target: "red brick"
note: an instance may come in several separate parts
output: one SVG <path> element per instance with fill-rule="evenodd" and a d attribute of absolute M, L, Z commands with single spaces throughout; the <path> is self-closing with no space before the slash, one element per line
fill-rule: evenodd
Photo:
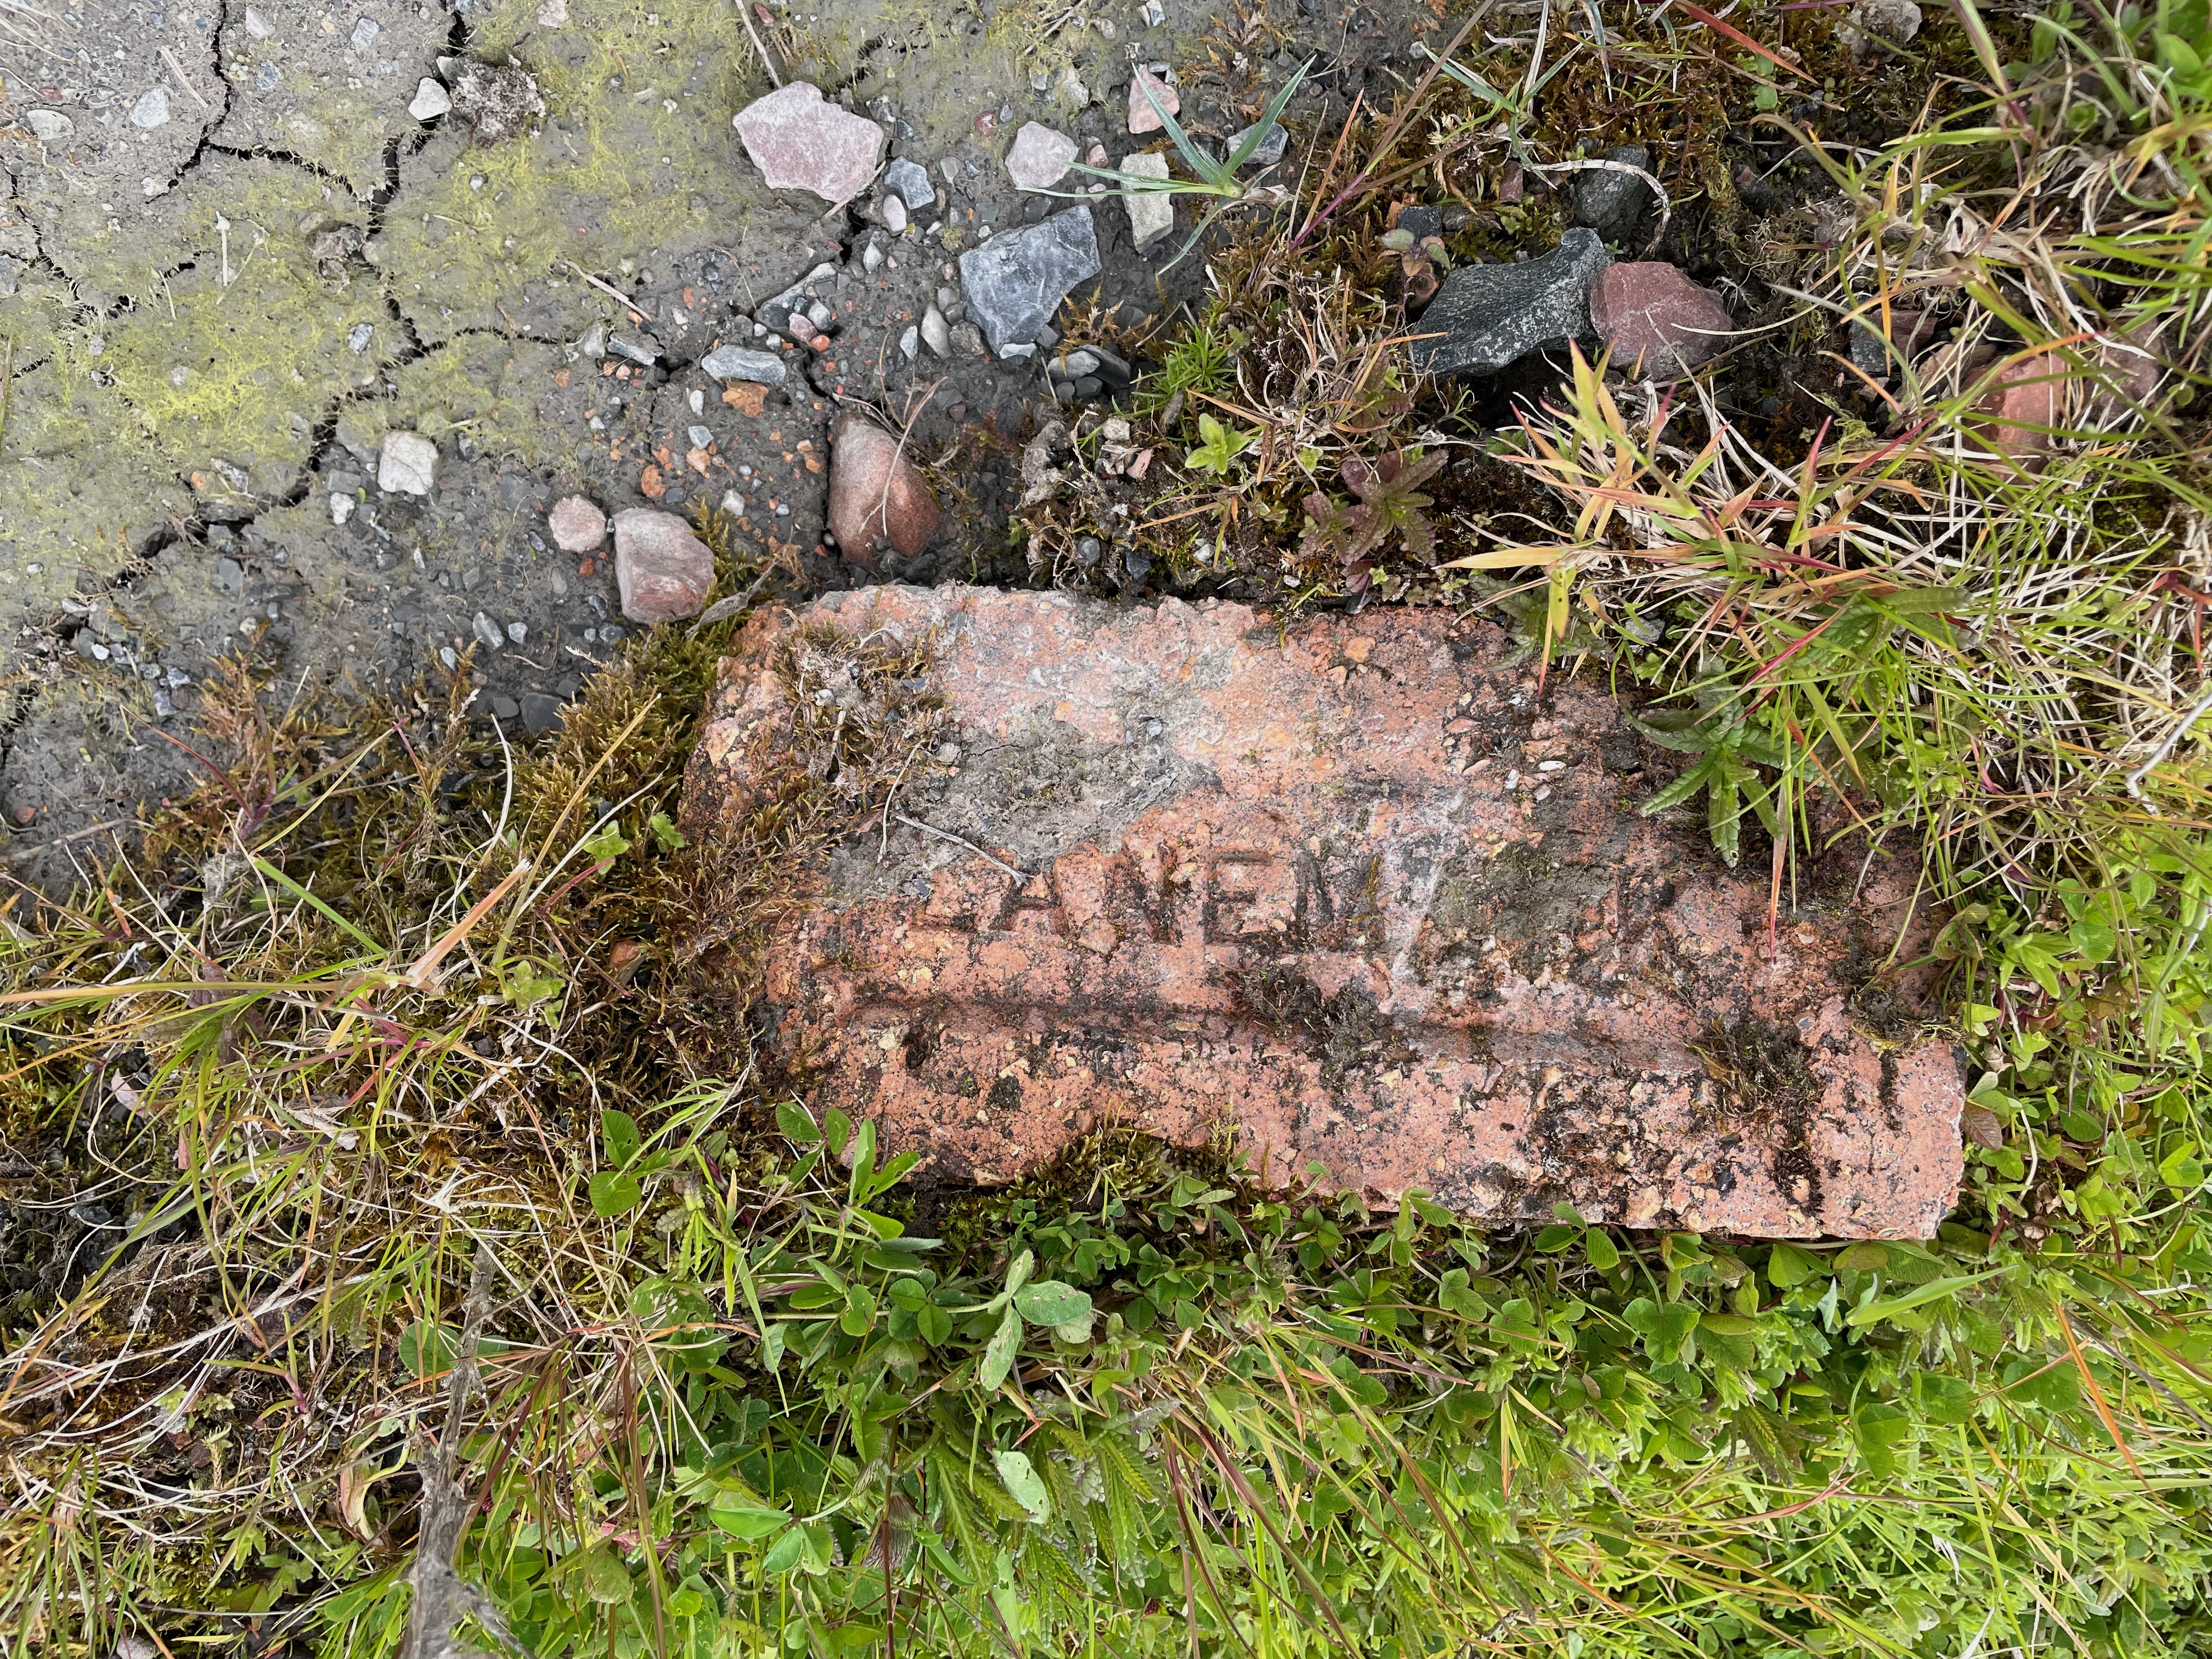
<path fill-rule="evenodd" d="M 924 1176 L 1003 1182 L 1036 1168 L 1092 1125 L 1117 1121 L 1193 1146 L 1224 1136 L 1270 1180 L 1322 1164 L 1329 1179 L 1385 1202 L 1411 1188 L 1486 1219 L 1547 1219 L 1561 1200 L 1591 1219 L 1771 1236 L 1928 1237 L 1956 1196 L 1962 1084 L 1952 1047 L 1921 1027 L 1916 982 L 1863 986 L 1911 914 L 1911 871 L 1842 853 L 1797 872 L 1769 944 L 1767 870 L 1726 871 L 1702 832 L 1638 814 L 1680 758 L 1648 747 L 1600 688 L 1557 681 L 1544 693 L 1491 625 L 1408 610 L 1288 625 L 1225 602 L 1132 610 L 1045 593 L 890 587 L 829 596 L 797 614 L 756 617 L 726 663 L 687 785 L 687 821 L 703 836 L 798 763 L 777 651 L 799 623 L 913 641 L 933 635 L 948 760 L 914 757 L 894 810 L 981 851 L 893 822 L 885 852 L 878 819 L 800 878 L 807 905 L 768 943 L 762 1023 L 775 1054 L 816 1105 L 875 1119 L 888 1152 L 920 1151 Z"/>

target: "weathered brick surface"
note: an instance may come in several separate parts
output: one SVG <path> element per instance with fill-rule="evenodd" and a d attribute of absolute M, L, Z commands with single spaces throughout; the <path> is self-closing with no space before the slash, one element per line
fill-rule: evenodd
<path fill-rule="evenodd" d="M 1287 627 L 1232 603 L 1128 609 L 1045 594 L 883 586 L 753 621 L 725 670 L 689 779 L 689 819 L 702 834 L 794 760 L 775 647 L 794 622 L 936 638 L 949 748 L 913 758 L 892 810 L 982 851 L 894 822 L 887 842 L 874 823 L 802 878 L 816 904 L 771 945 L 761 1028 L 817 1107 L 874 1117 L 890 1152 L 916 1148 L 940 1176 L 1011 1180 L 1098 1121 L 1125 1121 L 1185 1144 L 1229 1135 L 1255 1167 L 1281 1176 L 1319 1161 L 1334 1180 L 1382 1198 L 1414 1188 L 1477 1217 L 1545 1219 L 1562 1200 L 1592 1219 L 1776 1236 L 1926 1237 L 1954 1199 L 1962 1084 L 1952 1048 L 1917 1024 L 1914 985 L 1866 983 L 1909 918 L 1910 876 L 1853 854 L 1796 876 L 1770 936 L 1767 870 L 1728 872 L 1697 830 L 1644 818 L 1636 810 L 1679 759 L 1648 748 L 1601 689 L 1557 681 L 1543 694 L 1498 629 L 1431 612 L 1393 611 Z"/>

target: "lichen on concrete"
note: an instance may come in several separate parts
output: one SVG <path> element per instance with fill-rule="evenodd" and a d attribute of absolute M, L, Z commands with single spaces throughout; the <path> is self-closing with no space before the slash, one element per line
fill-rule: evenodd
<path fill-rule="evenodd" d="M 579 269 L 620 285 L 650 257 L 665 263 L 717 246 L 749 258 L 806 234 L 816 215 L 765 198 L 729 117 L 769 85 L 730 8 L 714 0 L 576 0 L 562 30 L 538 30 L 533 6 L 513 0 L 478 21 L 480 55 L 519 62 L 536 77 L 548 114 L 533 131 L 487 145 L 452 118 L 399 167 L 399 190 L 374 252 L 399 305 L 427 343 L 471 327 L 574 339 L 606 309 L 605 295 L 580 281 Z"/>
<path fill-rule="evenodd" d="M 362 0 L 341 15 L 313 0 L 255 0 L 255 10 L 270 32 L 262 36 L 235 21 L 223 31 L 223 68 L 232 95 L 228 113 L 215 130 L 216 142 L 234 149 L 282 154 L 341 179 L 364 201 L 385 185 L 390 149 L 416 135 L 419 125 L 407 111 L 422 77 L 434 74 L 436 58 L 449 51 L 453 21 L 442 9 L 391 0 Z M 359 30 L 363 19 L 375 26 L 373 33 Z M 364 46 L 354 46 L 356 32 L 367 34 Z"/>
<path fill-rule="evenodd" d="M 0 428 L 0 624 L 11 635 L 27 623 L 43 622 L 89 571 L 96 580 L 124 566 L 169 517 L 190 512 L 190 496 L 164 466 L 130 405 L 102 369 L 97 336 L 74 325 L 74 307 L 65 284 L 34 268 L 0 304 L 0 357 L 8 366 L 4 428 Z M 100 465 L 88 468 L 82 458 L 97 452 Z"/>
<path fill-rule="evenodd" d="M 337 397 L 375 382 L 380 367 L 403 343 L 365 267 L 342 259 L 319 271 L 313 238 L 320 228 L 362 217 L 350 198 L 331 194 L 307 170 L 274 160 L 218 157 L 201 165 L 167 199 L 171 221 L 140 272 L 116 270 L 107 277 L 128 307 L 105 325 L 108 374 L 163 455 L 215 511 L 242 518 L 257 501 L 289 494 L 314 452 L 314 429 Z"/>

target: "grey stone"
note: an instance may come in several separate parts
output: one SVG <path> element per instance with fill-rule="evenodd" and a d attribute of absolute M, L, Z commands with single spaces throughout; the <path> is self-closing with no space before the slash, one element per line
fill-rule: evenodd
<path fill-rule="evenodd" d="M 1109 386 L 1126 387 L 1133 383 L 1134 376 L 1130 365 L 1116 354 L 1103 346 L 1094 345 L 1086 349 L 1096 360 L 1097 371 Z"/>
<path fill-rule="evenodd" d="M 527 624 L 520 622 L 513 622 L 505 625 L 507 640 L 517 646 L 526 642 L 528 633 Z"/>
<path fill-rule="evenodd" d="M 657 361 L 660 354 L 659 345 L 648 337 L 614 331 L 608 337 L 608 348 L 613 354 L 641 366 L 650 366 Z"/>
<path fill-rule="evenodd" d="M 1001 234 L 987 246 L 962 253 L 959 262 L 964 300 L 994 349 L 1034 342 L 1038 330 L 1047 325 L 1063 298 L 1076 283 L 1097 275 L 1101 268 L 1091 209 L 1085 205 L 1056 215 L 1038 225 Z"/>
<path fill-rule="evenodd" d="M 423 77 L 420 81 L 414 98 L 408 106 L 409 114 L 421 122 L 434 119 L 450 112 L 453 99 L 445 87 L 434 77 Z"/>
<path fill-rule="evenodd" d="M 368 51 L 381 30 L 381 24 L 363 15 L 358 18 L 349 34 L 349 42 L 352 49 L 357 52 Z"/>
<path fill-rule="evenodd" d="M 1288 137 L 1287 131 L 1278 120 L 1269 130 L 1244 164 L 1254 166 L 1272 165 L 1281 161 L 1285 152 Z M 1224 159 L 1234 155 L 1255 129 L 1249 125 L 1231 135 L 1227 142 Z"/>
<path fill-rule="evenodd" d="M 273 25 L 257 9 L 249 6 L 244 9 L 244 23 L 249 35 L 257 40 L 270 39 L 276 32 Z"/>
<path fill-rule="evenodd" d="M 127 117 L 130 122 L 139 128 L 149 130 L 159 128 L 169 121 L 171 114 L 167 91 L 164 86 L 155 85 L 142 94 L 132 106 Z"/>
<path fill-rule="evenodd" d="M 606 353 L 607 331 L 604 324 L 594 323 L 579 343 L 579 351 L 582 356 L 593 361 L 603 359 Z"/>
<path fill-rule="evenodd" d="M 702 449 L 708 447 L 714 441 L 712 430 L 704 425 L 694 424 L 687 429 L 692 447 Z"/>
<path fill-rule="evenodd" d="M 1081 348 L 1070 351 L 1055 364 L 1055 369 L 1066 378 L 1074 379 L 1093 374 L 1099 366 L 1099 359 L 1092 350 Z"/>
<path fill-rule="evenodd" d="M 501 628 L 485 613 L 480 611 L 474 614 L 472 630 L 478 641 L 490 653 L 497 653 L 507 641 Z"/>
<path fill-rule="evenodd" d="M 945 318 L 934 303 L 927 308 L 919 327 L 921 338 L 933 354 L 941 358 L 949 356 L 951 349 L 950 330 Z"/>
<path fill-rule="evenodd" d="M 1429 237 L 1440 235 L 1443 228 L 1442 210 L 1436 206 L 1424 204 L 1409 204 L 1401 208 L 1395 228 L 1410 234 L 1417 242 Z"/>
<path fill-rule="evenodd" d="M 563 704 L 561 699 L 544 692 L 525 692 L 520 699 L 520 716 L 526 731 L 534 733 L 542 733 L 554 729 L 560 724 Z"/>
<path fill-rule="evenodd" d="M 720 380 L 744 380 L 771 386 L 782 386 L 787 372 L 782 357 L 779 354 L 725 343 L 715 348 L 702 359 L 700 366 L 704 372 Z"/>
<path fill-rule="evenodd" d="M 1140 252 L 1173 230 L 1174 201 L 1170 193 L 1127 189 L 1123 195 L 1134 247 Z M 1165 180 L 1170 176 L 1166 155 L 1155 153 L 1133 155 L 1123 158 L 1119 169 L 1124 173 Z"/>
<path fill-rule="evenodd" d="M 496 718 L 503 721 L 512 721 L 518 718 L 520 712 L 520 706 L 514 699 L 502 696 L 495 696 L 491 701 L 492 712 Z"/>
<path fill-rule="evenodd" d="M 762 304 L 757 309 L 763 313 L 779 311 L 787 313 L 804 309 L 813 285 L 836 278 L 839 268 L 833 263 L 824 262 L 817 265 L 796 283 Z"/>
<path fill-rule="evenodd" d="M 1589 168 L 1577 173 L 1573 193 L 1574 222 L 1594 231 L 1606 242 L 1626 246 L 1638 240 L 1653 199 L 1649 186 L 1640 177 L 1608 168 Z M 1641 145 L 1626 145 L 1607 152 L 1603 159 L 1648 170 L 1651 162 L 1648 151 Z"/>
<path fill-rule="evenodd" d="M 910 325 L 902 333 L 899 341 L 899 348 L 903 356 L 909 362 L 915 361 L 918 356 L 920 346 L 919 328 Z"/>
<path fill-rule="evenodd" d="M 1076 380 L 1073 386 L 1073 395 L 1079 400 L 1090 400 L 1097 398 L 1103 389 L 1102 382 L 1096 375 L 1085 375 Z"/>
<path fill-rule="evenodd" d="M 1850 327 L 1849 356 L 1853 366 L 1877 380 L 1887 380 L 1889 370 L 1887 342 L 1880 330 L 1863 319 L 1853 319 Z"/>
<path fill-rule="evenodd" d="M 1450 272 L 1434 301 L 1416 323 L 1411 352 L 1415 367 L 1434 374 L 1493 374 L 1532 350 L 1584 336 L 1590 330 L 1588 298 L 1590 283 L 1612 261 L 1594 231 L 1579 226 L 1569 229 L 1553 251 L 1522 264 L 1462 265 Z"/>
<path fill-rule="evenodd" d="M 364 323 L 355 325 L 349 331 L 348 343 L 349 349 L 356 355 L 365 353 L 373 341 L 374 336 L 374 325 Z"/>
<path fill-rule="evenodd" d="M 885 257 L 881 247 L 876 240 L 871 240 L 864 247 L 861 257 L 864 270 L 872 275 L 879 270 L 884 263 Z"/>
<path fill-rule="evenodd" d="M 27 121 L 34 137 L 44 142 L 58 142 L 70 137 L 74 132 L 74 122 L 67 116 L 58 112 L 42 108 L 34 108 L 27 112 Z"/>
<path fill-rule="evenodd" d="M 434 487 L 437 459 L 437 448 L 430 440 L 411 431 L 394 430 L 385 433 L 379 450 L 378 484 L 386 493 L 403 493 L 427 496 Z"/>
<path fill-rule="evenodd" d="M 903 198 L 895 191 L 886 191 L 879 206 L 882 222 L 886 230 L 894 236 L 902 234 L 908 227 L 908 215 Z"/>
<path fill-rule="evenodd" d="M 935 191 L 925 168 L 910 160 L 902 158 L 890 162 L 885 169 L 884 178 L 884 186 L 899 196 L 910 211 L 918 212 L 932 208 L 935 204 Z"/>

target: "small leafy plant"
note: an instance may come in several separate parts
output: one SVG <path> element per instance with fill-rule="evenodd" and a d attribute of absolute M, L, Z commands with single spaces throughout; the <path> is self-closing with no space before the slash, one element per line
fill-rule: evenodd
<path fill-rule="evenodd" d="M 2167 77 L 2169 88 L 2177 99 L 2197 104 L 2212 103 L 2212 16 L 2204 0 L 2181 0 L 2180 3 L 2160 6 L 2152 33 L 2156 61 Z"/>
<path fill-rule="evenodd" d="M 1356 455 L 1342 463 L 1339 475 L 1355 499 L 1347 504 L 1316 489 L 1304 501 L 1309 523 L 1300 556 L 1332 558 L 1346 571 L 1345 591 L 1353 597 L 1368 591 L 1377 556 L 1394 535 L 1409 555 L 1426 563 L 1434 560 L 1433 530 L 1423 511 L 1433 500 L 1419 488 L 1442 469 L 1445 457 L 1440 453 L 1427 454 L 1416 447 L 1387 453 L 1371 463 Z"/>
<path fill-rule="evenodd" d="M 1393 228 L 1380 238 L 1382 245 L 1399 255 L 1403 294 L 1407 303 L 1419 304 L 1435 295 L 1440 282 L 1438 273 L 1450 270 L 1452 259 L 1442 238 L 1434 234 L 1419 237 L 1410 228 Z"/>
<path fill-rule="evenodd" d="M 1188 453 L 1185 464 L 1194 471 L 1224 478 L 1229 474 L 1239 456 L 1256 442 L 1256 434 L 1226 424 L 1210 415 L 1200 414 L 1198 417 L 1201 442 Z"/>
<path fill-rule="evenodd" d="M 1739 861 L 1741 820 L 1747 808 L 1773 836 L 1783 833 L 1775 793 L 1756 769 L 1760 765 L 1782 769 L 1790 760 L 1782 745 L 1747 718 L 1741 699 L 1729 691 L 1702 690 L 1697 708 L 1662 711 L 1634 720 L 1638 730 L 1660 746 L 1698 757 L 1689 769 L 1644 803 L 1641 811 L 1647 816 L 1667 811 L 1707 793 L 1709 827 L 1714 844 L 1730 867 Z"/>

